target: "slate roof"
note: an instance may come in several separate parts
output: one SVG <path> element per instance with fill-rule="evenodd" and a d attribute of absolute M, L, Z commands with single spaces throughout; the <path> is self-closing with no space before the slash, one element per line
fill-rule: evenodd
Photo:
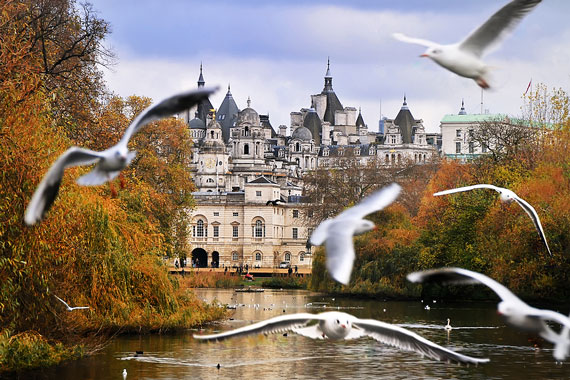
<path fill-rule="evenodd" d="M 263 176 L 261 176 L 251 181 L 247 182 L 249 184 L 276 184 L 278 183 L 274 182 Z"/>
<path fill-rule="evenodd" d="M 311 133 L 316 145 L 320 145 L 321 141 L 322 123 L 317 113 L 314 108 L 310 108 L 306 114 L 303 122 L 303 126 L 308 129 Z"/>
<path fill-rule="evenodd" d="M 321 93 L 321 94 L 326 95 L 326 104 L 327 104 L 323 119 L 325 121 L 330 123 L 331 125 L 335 125 L 335 118 L 334 120 L 335 111 L 339 110 L 341 111 L 344 109 L 340 101 L 334 91 L 332 87 L 332 76 L 330 73 L 330 61 L 327 64 L 327 71 L 325 77 L 325 85 Z"/>
<path fill-rule="evenodd" d="M 230 90 L 230 86 L 228 86 L 228 91 L 217 112 L 216 117 L 222 128 L 222 136 L 225 143 L 229 142 L 230 134 L 230 130 L 234 125 L 237 120 L 239 109 L 232 95 Z"/>

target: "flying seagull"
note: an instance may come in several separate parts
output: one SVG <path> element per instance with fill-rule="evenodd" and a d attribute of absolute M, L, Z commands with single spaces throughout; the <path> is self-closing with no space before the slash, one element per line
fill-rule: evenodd
<path fill-rule="evenodd" d="M 478 364 L 488 362 L 490 359 L 479 359 L 463 355 L 438 345 L 404 328 L 372 319 L 360 319 L 349 314 L 341 312 L 326 312 L 318 314 L 301 313 L 279 316 L 244 327 L 222 333 L 211 335 L 193 335 L 195 339 L 209 341 L 219 341 L 230 338 L 259 334 L 281 333 L 292 331 L 300 335 L 314 339 L 348 340 L 367 336 L 385 344 L 407 351 L 415 352 L 433 359 L 451 362 Z M 318 324 L 305 327 L 310 321 L 317 321 Z"/>
<path fill-rule="evenodd" d="M 516 328 L 539 335 L 555 345 L 554 354 L 556 360 L 563 361 L 567 355 L 570 342 L 567 331 L 570 327 L 570 318 L 555 311 L 534 308 L 524 302 L 503 285 L 483 274 L 460 268 L 442 268 L 416 272 L 407 275 L 408 280 L 415 283 L 434 282 L 449 284 L 482 284 L 487 286 L 499 296 L 501 300 L 498 305 L 498 313 L 502 315 L 507 323 Z M 551 321 L 562 325 L 562 330 L 559 335 L 547 325 L 546 321 Z"/>
<path fill-rule="evenodd" d="M 136 157 L 136 151 L 129 151 L 127 145 L 132 136 L 148 123 L 164 118 L 192 107 L 213 93 L 217 89 L 207 88 L 199 88 L 174 95 L 150 106 L 134 119 L 127 129 L 119 142 L 106 150 L 99 152 L 77 147 L 71 147 L 59 157 L 46 174 L 36 190 L 26 210 L 24 220 L 27 225 L 32 225 L 40 221 L 51 207 L 57 196 L 65 168 L 70 167 L 88 165 L 96 163 L 95 167 L 88 173 L 76 180 L 80 185 L 89 186 L 99 185 L 113 179 Z"/>
<path fill-rule="evenodd" d="M 473 79 L 481 87 L 485 89 L 490 87 L 487 76 L 491 68 L 481 60 L 485 52 L 498 44 L 515 28 L 525 15 L 541 2 L 541 0 L 513 0 L 504 6 L 462 41 L 454 44 L 444 45 L 423 39 L 408 37 L 401 33 L 394 33 L 393 37 L 404 42 L 418 44 L 428 48 L 421 56 L 430 58 L 441 66 L 461 76 Z"/>
<path fill-rule="evenodd" d="M 544 243 L 550 256 L 553 256 L 549 248 L 544 231 L 537 213 L 533 207 L 527 202 L 518 196 L 511 190 L 487 184 L 477 184 L 477 185 L 462 187 L 438 192 L 433 194 L 435 196 L 445 195 L 460 192 L 483 188 L 495 190 L 500 194 L 500 200 L 507 203 L 514 201 L 523 208 L 523 209 L 530 217 L 536 228 L 541 239 Z"/>
<path fill-rule="evenodd" d="M 71 311 L 83 309 L 89 309 L 89 307 L 87 306 L 83 306 L 71 307 L 64 301 L 60 298 L 58 296 L 54 295 L 55 299 L 56 298 L 63 303 L 66 307 L 67 311 L 71 312 Z"/>
<path fill-rule="evenodd" d="M 335 217 L 323 221 L 314 231 L 311 236 L 309 241 L 311 245 L 317 246 L 325 243 L 326 253 L 326 265 L 329 272 L 335 280 L 345 285 L 349 283 L 355 257 L 354 247 L 352 239 L 354 235 L 361 234 L 373 229 L 375 226 L 373 222 L 363 219 L 366 215 L 381 210 L 394 202 L 402 189 L 397 183 L 392 183 L 364 199 L 357 205 L 344 211 Z"/>

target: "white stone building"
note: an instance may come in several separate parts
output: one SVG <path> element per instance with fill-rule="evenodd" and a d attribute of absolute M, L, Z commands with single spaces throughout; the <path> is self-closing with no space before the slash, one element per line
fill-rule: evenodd
<path fill-rule="evenodd" d="M 310 216 L 305 215 L 306 205 L 302 203 L 303 175 L 317 167 L 330 165 L 338 158 L 351 153 L 363 165 L 374 159 L 386 166 L 425 162 L 438 152 L 427 142 L 422 120 L 413 117 L 404 97 L 404 103 L 396 118 L 384 120 L 385 134 L 370 132 L 359 111 L 354 107 L 343 107 L 333 89 L 329 63 L 322 93 L 311 96 L 311 107 L 291 114 L 290 136 L 286 136 L 287 126 L 280 126 L 277 133 L 271 126 L 268 115 L 259 115 L 252 107 L 248 98 L 246 108 L 240 111 L 228 87 L 226 96 L 217 111 L 204 114 L 196 110 L 194 119 L 188 121 L 194 144 L 192 164 L 193 178 L 198 191 L 194 193 L 196 208 L 190 212 L 192 257 L 202 266 L 232 266 L 236 265 L 263 266 L 275 266 L 282 260 L 298 266 L 310 266 L 312 262 L 310 249 L 305 247 L 313 225 Z M 200 68 L 199 86 L 204 86 L 205 82 Z M 266 204 L 279 199 L 277 204 Z"/>
<path fill-rule="evenodd" d="M 486 146 L 480 146 L 471 140 L 471 135 L 474 130 L 478 128 L 480 124 L 492 121 L 506 120 L 508 116 L 501 114 L 467 114 L 465 110 L 463 100 L 459 114 L 448 114 L 443 117 L 440 122 L 440 126 L 442 143 L 442 154 L 444 157 L 467 161 L 487 152 Z"/>

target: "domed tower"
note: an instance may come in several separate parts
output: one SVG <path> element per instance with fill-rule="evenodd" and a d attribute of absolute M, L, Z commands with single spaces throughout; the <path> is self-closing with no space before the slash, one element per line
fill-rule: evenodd
<path fill-rule="evenodd" d="M 222 129 L 219 123 L 215 119 L 215 113 L 212 117 L 208 116 L 208 123 L 203 140 L 198 153 L 194 157 L 196 170 L 195 183 L 198 191 L 207 192 L 217 192 L 225 190 L 227 181 L 225 175 L 228 171 L 229 165 L 229 155 L 226 150 L 222 135 Z"/>
<path fill-rule="evenodd" d="M 294 130 L 288 143 L 289 147 L 289 161 L 295 163 L 298 168 L 304 171 L 311 170 L 316 168 L 318 150 L 315 146 L 312 132 L 306 126 L 300 126 Z"/>
<path fill-rule="evenodd" d="M 200 145 L 205 136 L 206 132 L 206 127 L 205 122 L 198 117 L 197 111 L 195 114 L 195 118 L 189 121 L 190 134 L 193 140 L 194 146 Z"/>
<path fill-rule="evenodd" d="M 232 178 L 231 189 L 235 188 L 244 189 L 245 182 L 252 180 L 258 177 L 260 173 L 271 172 L 271 167 L 266 163 L 265 156 L 265 132 L 259 115 L 251 106 L 251 101 L 248 97 L 247 103 L 247 107 L 238 113 L 236 122 L 236 126 L 231 129 L 231 135 L 228 146 L 231 151 L 232 161 Z"/>

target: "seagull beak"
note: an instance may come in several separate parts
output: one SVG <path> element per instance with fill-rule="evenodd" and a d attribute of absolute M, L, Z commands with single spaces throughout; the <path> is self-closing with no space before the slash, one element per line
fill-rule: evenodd
<path fill-rule="evenodd" d="M 345 329 L 346 329 L 346 325 L 345 324 L 341 324 L 341 327 Z"/>
<path fill-rule="evenodd" d="M 418 57 L 429 57 L 429 55 L 425 53 L 423 54 L 422 54 Z"/>

